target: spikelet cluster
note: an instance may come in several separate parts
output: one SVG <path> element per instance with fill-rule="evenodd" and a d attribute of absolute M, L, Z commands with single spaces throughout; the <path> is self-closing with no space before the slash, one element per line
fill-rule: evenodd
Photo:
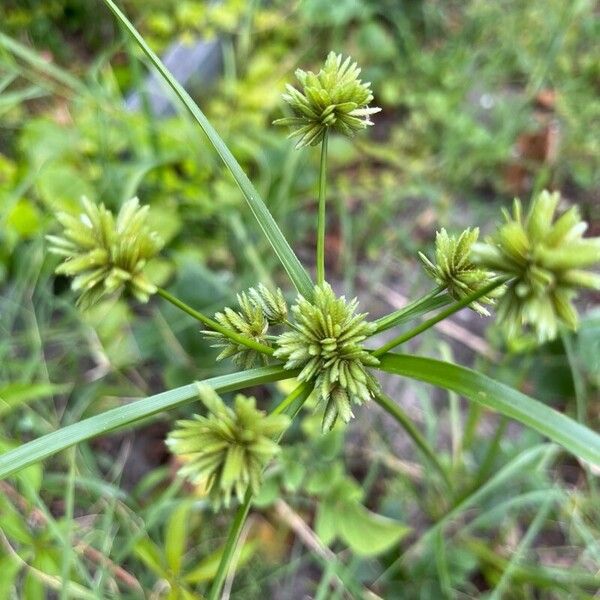
<path fill-rule="evenodd" d="M 144 267 L 158 252 L 163 244 L 158 234 L 150 229 L 147 223 L 149 206 L 140 207 L 138 199 L 134 198 L 123 204 L 116 218 L 103 204 L 97 205 L 83 197 L 81 215 L 77 217 L 66 213 L 58 213 L 57 218 L 64 228 L 62 236 L 47 236 L 50 251 L 65 258 L 57 268 L 56 272 L 73 278 L 71 287 L 78 295 L 77 304 L 83 308 L 91 306 L 104 296 L 127 290 L 142 302 L 147 302 L 150 296 L 156 292 L 156 287 L 144 276 Z"/>
<path fill-rule="evenodd" d="M 331 130 L 350 137 L 371 125 L 370 116 L 380 111 L 380 108 L 368 106 L 374 98 L 369 83 L 363 83 L 359 78 L 361 70 L 349 56 L 343 61 L 342 56 L 330 52 L 322 69 L 316 74 L 310 71 L 306 72 L 300 69 L 296 70 L 296 76 L 302 87 L 301 91 L 288 84 L 283 99 L 291 108 L 295 116 L 283 118 L 274 121 L 275 125 L 289 126 L 293 128 L 290 137 L 298 137 L 296 148 L 320 143 L 326 131 Z"/>
<path fill-rule="evenodd" d="M 184 464 L 179 472 L 195 484 L 204 486 L 215 509 L 229 505 L 233 494 L 241 503 L 248 488 L 255 494 L 259 489 L 263 470 L 267 464 L 280 450 L 276 440 L 289 424 L 289 418 L 284 415 L 268 415 L 257 409 L 255 399 L 239 394 L 235 398 L 233 407 L 228 407 L 212 388 L 204 384 L 198 384 L 200 399 L 208 411 L 206 416 L 195 415 L 193 419 L 177 421 L 176 427 L 168 436 L 166 442 L 172 452 L 182 457 Z"/>
<path fill-rule="evenodd" d="M 504 210 L 505 222 L 484 244 L 477 244 L 474 249 L 474 259 L 479 265 L 512 278 L 499 301 L 497 313 L 509 336 L 517 335 L 524 327 L 531 327 L 535 332 L 540 343 L 555 338 L 561 323 L 572 329 L 577 327 L 578 317 L 573 301 L 579 288 L 600 289 L 600 275 L 584 270 L 600 261 L 600 238 L 582 238 L 587 226 L 581 219 L 578 207 L 572 207 L 555 220 L 555 215 L 560 199 L 560 194 L 543 191 L 534 198 L 525 217 L 519 200 L 515 199 L 512 214 Z"/>
<path fill-rule="evenodd" d="M 292 330 L 281 334 L 277 340 L 276 357 L 286 361 L 285 367 L 289 369 L 302 369 L 297 378 L 301 381 L 314 381 L 316 393 L 325 406 L 323 430 L 331 429 L 339 417 L 347 423 L 352 417 L 352 404 L 360 404 L 371 398 L 378 384 L 366 368 L 380 364 L 362 345 L 363 341 L 375 331 L 375 325 L 366 321 L 366 314 L 357 313 L 358 303 L 356 299 L 348 303 L 344 297 L 337 298 L 329 284 L 325 283 L 315 287 L 313 302 L 300 296 L 292 309 L 295 320 Z"/>
<path fill-rule="evenodd" d="M 494 273 L 473 263 L 471 259 L 471 251 L 479 236 L 479 228 L 469 228 L 463 231 L 458 237 L 449 235 L 443 227 L 436 235 L 435 250 L 435 264 L 428 259 L 423 253 L 419 252 L 419 256 L 424 264 L 426 272 L 440 285 L 446 288 L 448 294 L 456 300 L 460 300 L 476 292 L 491 283 L 494 277 Z M 499 290 L 495 290 L 494 293 L 482 296 L 479 300 L 470 304 L 470 308 L 482 315 L 489 316 L 489 311 L 482 305 L 486 304 L 490 305 L 494 303 L 494 296 L 498 296 Z"/>
<path fill-rule="evenodd" d="M 239 310 L 227 307 L 221 312 L 215 313 L 215 318 L 222 326 L 248 338 L 268 346 L 270 345 L 267 335 L 269 326 L 284 323 L 287 317 L 287 304 L 281 290 L 271 291 L 262 284 L 255 288 L 251 288 L 247 291 L 237 295 Z M 219 332 L 204 330 L 203 334 L 215 340 L 214 347 L 223 348 L 216 360 L 221 360 L 231 357 L 236 365 L 244 369 L 252 368 L 257 362 L 265 364 L 266 359 L 265 355 L 242 344 L 237 343 Z"/>

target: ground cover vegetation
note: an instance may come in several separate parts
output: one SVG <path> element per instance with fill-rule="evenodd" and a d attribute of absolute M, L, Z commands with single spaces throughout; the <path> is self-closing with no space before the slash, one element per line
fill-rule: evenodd
<path fill-rule="evenodd" d="M 422 3 L 386 2 L 255 2 L 99 3 L 96 10 L 77 0 L 11 4 L 0 32 L 0 287 L 0 416 L 0 598 L 262 598 L 268 590 L 274 597 L 357 598 L 591 598 L 599 587 L 598 504 L 600 349 L 598 203 L 598 69 L 592 44 L 600 26 L 591 2 Z M 218 39 L 220 76 L 187 81 L 188 94 L 158 58 L 174 43 L 192 44 Z M 158 115 L 146 82 L 150 72 L 166 91 L 172 112 Z"/>

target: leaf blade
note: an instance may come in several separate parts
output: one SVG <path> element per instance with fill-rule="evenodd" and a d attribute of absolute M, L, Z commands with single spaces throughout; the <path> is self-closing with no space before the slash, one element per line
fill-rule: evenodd
<path fill-rule="evenodd" d="M 471 400 L 516 420 L 546 436 L 576 455 L 596 465 L 600 465 L 600 437 L 597 433 L 538 401 L 506 385 L 465 367 L 429 358 L 388 353 L 382 356 L 378 368 L 386 372 L 408 377 L 438 386 L 455 392 Z"/>
<path fill-rule="evenodd" d="M 107 433 L 131 424 L 163 411 L 172 409 L 197 398 L 197 384 L 194 383 L 151 396 L 88 418 L 33 440 L 19 447 L 0 455 L 0 480 L 28 466 L 76 444 L 101 434 Z M 298 371 L 287 371 L 281 366 L 259 368 L 212 378 L 204 381 L 219 393 L 223 393 L 266 383 L 294 377 Z"/>

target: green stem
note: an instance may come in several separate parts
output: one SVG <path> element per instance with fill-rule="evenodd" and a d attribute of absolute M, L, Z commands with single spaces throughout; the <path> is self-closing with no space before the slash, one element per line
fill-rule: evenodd
<path fill-rule="evenodd" d="M 249 488 L 245 496 L 244 502 L 239 506 L 232 524 L 222 553 L 217 572 L 213 581 L 210 591 L 207 596 L 207 600 L 218 600 L 221 594 L 222 588 L 226 579 L 237 544 L 252 503 L 253 497 L 252 491 Z M 303 383 L 298 386 L 273 410 L 271 414 L 280 414 L 284 412 L 292 405 L 296 404 L 291 416 L 292 419 L 296 416 L 302 405 L 312 390 L 312 386 L 308 383 Z M 279 437 L 277 441 L 283 436 L 283 432 Z"/>
<path fill-rule="evenodd" d="M 399 345 L 409 340 L 437 324 L 468 305 L 496 289 L 506 282 L 506 278 L 501 278 L 495 280 L 486 286 L 474 293 L 454 303 L 433 317 L 425 321 L 416 327 L 393 339 L 372 353 L 376 357 L 381 356 Z"/>
<path fill-rule="evenodd" d="M 428 311 L 441 307 L 449 302 L 449 296 L 439 296 L 445 290 L 445 286 L 438 286 L 429 293 L 393 312 L 375 321 L 376 329 L 374 335 L 391 328 Z"/>
<path fill-rule="evenodd" d="M 317 284 L 320 285 L 325 281 L 325 232 L 326 210 L 326 179 L 327 157 L 328 135 L 328 130 L 326 130 L 321 145 L 321 155 L 319 177 L 319 198 L 318 213 L 317 236 L 317 255 L 316 259 L 317 279 Z"/>
<path fill-rule="evenodd" d="M 179 299 L 171 294 L 163 288 L 158 288 L 157 293 L 163 298 L 186 313 L 202 323 L 209 328 L 222 334 L 237 343 L 267 355 L 273 355 L 274 351 L 272 348 L 245 336 L 237 333 L 223 326 L 216 321 L 189 306 Z"/>
<path fill-rule="evenodd" d="M 375 394 L 375 402 L 380 406 L 397 421 L 399 425 L 403 428 L 433 467 L 438 471 L 448 488 L 452 489 L 453 485 L 445 469 L 439 460 L 435 451 L 423 435 L 404 411 L 384 393 L 380 391 Z"/>

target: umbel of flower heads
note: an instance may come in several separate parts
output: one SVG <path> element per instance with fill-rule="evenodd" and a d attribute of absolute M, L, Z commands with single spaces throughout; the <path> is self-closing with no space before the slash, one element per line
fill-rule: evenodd
<path fill-rule="evenodd" d="M 313 300 L 309 301 L 300 295 L 292 309 L 295 319 L 292 329 L 278 336 L 275 357 L 285 360 L 285 367 L 289 369 L 302 369 L 297 380 L 306 382 L 311 381 L 315 383 L 315 390 L 325 407 L 323 422 L 323 430 L 331 429 L 339 417 L 346 423 L 353 417 L 351 404 L 361 404 L 371 398 L 378 387 L 378 383 L 367 369 L 380 363 L 362 345 L 363 341 L 375 331 L 375 325 L 366 321 L 366 314 L 357 313 L 358 300 L 347 302 L 344 296 L 337 298 L 329 284 L 325 283 L 315 287 Z"/>
<path fill-rule="evenodd" d="M 215 509 L 222 505 L 229 506 L 232 495 L 241 503 L 247 490 L 258 492 L 264 468 L 279 451 L 279 445 L 275 440 L 289 424 L 289 418 L 285 415 L 268 415 L 256 408 L 255 398 L 237 394 L 232 408 L 226 405 L 211 387 L 198 383 L 199 398 L 209 413 L 205 416 L 195 415 L 193 419 L 177 421 L 176 427 L 168 436 L 166 442 L 173 453 L 182 457 L 184 464 L 179 473 L 187 477 L 195 484 L 204 485 Z"/>
<path fill-rule="evenodd" d="M 460 300 L 473 294 L 492 283 L 494 277 L 494 273 L 473 263 L 471 259 L 471 251 L 479 236 L 479 228 L 469 228 L 463 231 L 458 237 L 448 234 L 443 227 L 436 235 L 435 248 L 435 264 L 428 259 L 423 253 L 419 252 L 419 256 L 424 264 L 426 272 L 456 300 Z M 494 297 L 501 293 L 501 287 L 488 294 L 481 297 L 476 302 L 472 302 L 469 306 L 481 315 L 489 316 L 489 312 L 482 304 L 494 305 Z"/>
<path fill-rule="evenodd" d="M 528 212 L 524 217 L 521 202 L 515 198 L 512 215 L 504 210 L 505 223 L 483 244 L 474 245 L 473 260 L 479 265 L 511 278 L 498 302 L 497 315 L 506 328 L 508 336 L 515 336 L 524 328 L 530 326 L 535 332 L 540 343 L 556 337 L 560 323 L 572 329 L 577 327 L 578 319 L 577 312 L 572 302 L 579 288 L 600 289 L 600 275 L 584 270 L 600 261 L 600 238 L 582 238 L 588 226 L 581 218 L 578 208 L 574 206 L 555 219 L 556 210 L 560 201 L 560 193 L 543 191 L 533 199 Z"/>
<path fill-rule="evenodd" d="M 71 287 L 79 296 L 76 304 L 86 309 L 104 296 L 127 290 L 142 302 L 147 302 L 150 296 L 156 292 L 156 286 L 144 276 L 144 267 L 158 252 L 162 246 L 162 241 L 158 234 L 150 229 L 147 223 L 148 206 L 140 207 L 138 199 L 134 198 L 124 203 L 116 218 L 103 204 L 97 205 L 83 197 L 82 202 L 82 213 L 77 217 L 67 213 L 58 213 L 57 218 L 64 228 L 62 236 L 46 236 L 50 244 L 49 251 L 65 258 L 57 268 L 56 272 L 73 278 Z"/>
<path fill-rule="evenodd" d="M 370 116 L 380 111 L 379 107 L 369 107 L 373 97 L 369 83 L 363 83 L 359 78 L 361 70 L 349 56 L 344 61 L 342 55 L 330 52 L 322 69 L 316 74 L 310 71 L 306 72 L 300 69 L 296 70 L 296 76 L 301 85 L 301 91 L 288 84 L 283 98 L 293 111 L 295 116 L 278 119 L 273 124 L 293 127 L 289 137 L 298 137 L 296 148 L 319 144 L 328 130 L 334 131 L 350 137 L 371 125 Z"/>

